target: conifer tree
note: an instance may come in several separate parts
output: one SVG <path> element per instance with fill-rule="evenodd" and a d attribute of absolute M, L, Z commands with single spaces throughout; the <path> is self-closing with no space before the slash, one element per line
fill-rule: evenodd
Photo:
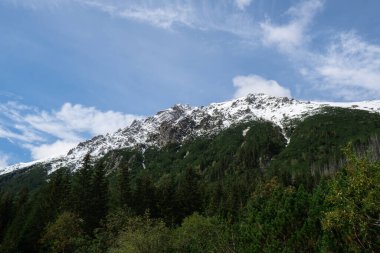
<path fill-rule="evenodd" d="M 132 192 L 130 182 L 130 177 L 129 168 L 127 163 L 122 163 L 120 166 L 120 170 L 118 179 L 119 183 L 118 190 L 120 204 L 124 207 L 127 206 L 127 207 L 131 207 L 132 203 Z"/>
<path fill-rule="evenodd" d="M 65 209 L 69 209 L 69 202 L 71 186 L 71 176 L 70 171 L 66 168 L 61 168 L 55 172 L 50 176 L 49 181 L 46 192 L 46 197 L 47 203 L 49 207 L 52 211 L 52 215 L 56 216 L 59 213 Z"/>
<path fill-rule="evenodd" d="M 4 233 L 11 222 L 14 216 L 15 209 L 14 208 L 14 202 L 13 197 L 10 193 L 6 193 L 1 195 L 0 196 L 0 241 L 2 240 L 3 236 Z"/>
<path fill-rule="evenodd" d="M 136 182 L 136 186 L 135 190 L 133 194 L 133 204 L 134 210 L 138 213 L 136 214 L 143 215 L 148 209 L 152 216 L 156 216 L 156 208 L 155 204 L 156 196 L 156 190 L 152 180 L 149 175 L 145 174 L 143 174 L 137 178 Z"/>
<path fill-rule="evenodd" d="M 92 173 L 91 158 L 89 153 L 84 158 L 82 165 L 82 167 L 75 175 L 72 191 L 73 201 L 73 211 L 77 214 L 84 220 L 86 232 L 91 232 L 91 226 L 89 226 L 89 222 L 91 219 L 90 215 L 93 210 L 92 201 L 93 203 L 92 194 Z"/>
<path fill-rule="evenodd" d="M 201 197 L 199 184 L 199 180 L 198 176 L 193 169 L 190 167 L 186 169 L 184 178 L 180 184 L 178 189 L 177 196 L 179 207 L 183 216 L 183 218 L 187 216 L 200 209 L 201 205 Z"/>
<path fill-rule="evenodd" d="M 92 177 L 91 186 L 91 197 L 92 201 L 91 206 L 92 209 L 89 215 L 90 220 L 89 221 L 89 226 L 93 229 L 97 227 L 102 219 L 107 215 L 108 207 L 108 182 L 106 176 L 106 172 L 103 164 L 99 163 L 94 169 Z"/>
<path fill-rule="evenodd" d="M 177 219 L 177 212 L 176 210 L 178 205 L 176 201 L 176 185 L 173 178 L 172 177 L 168 177 L 163 180 L 157 189 L 157 205 L 158 213 L 159 217 L 163 218 L 167 225 L 175 225 Z"/>

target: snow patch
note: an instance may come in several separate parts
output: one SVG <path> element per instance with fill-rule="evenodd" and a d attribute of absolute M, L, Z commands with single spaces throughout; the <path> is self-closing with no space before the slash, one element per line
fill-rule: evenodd
<path fill-rule="evenodd" d="M 250 129 L 250 127 L 248 127 L 244 130 L 243 131 L 242 133 L 243 137 L 245 137 Z"/>

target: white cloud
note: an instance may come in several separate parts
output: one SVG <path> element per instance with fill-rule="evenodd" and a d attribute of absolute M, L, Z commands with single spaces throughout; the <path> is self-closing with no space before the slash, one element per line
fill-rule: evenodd
<path fill-rule="evenodd" d="M 359 96 L 370 97 L 380 96 L 380 45 L 369 44 L 353 32 L 348 33 L 340 33 L 328 48 L 327 52 L 319 56 L 315 56 L 315 62 L 310 72 L 321 83 L 318 88 L 329 90 L 334 90 L 337 94 L 343 98 L 351 100 L 352 94 L 356 92 Z"/>
<path fill-rule="evenodd" d="M 252 40 L 252 37 L 257 36 L 259 29 L 250 16 L 240 11 L 234 11 L 233 5 L 237 2 L 204 1 L 196 2 L 197 1 L 179 0 L 175 1 L 171 0 L 166 0 L 148 1 L 144 0 L 136 1 L 129 1 L 127 4 L 125 1 L 85 0 L 77 0 L 86 6 L 91 7 L 109 14 L 114 17 L 123 18 L 148 24 L 157 27 L 170 30 L 176 25 L 185 26 L 194 29 L 206 31 L 206 30 L 219 31 L 232 34 L 247 40 Z M 247 7 L 252 0 L 239 0 L 240 3 Z"/>
<path fill-rule="evenodd" d="M 73 105 L 70 103 L 65 103 L 59 111 L 48 112 L 44 111 L 37 114 L 25 115 L 25 121 L 31 125 L 35 129 L 49 134 L 62 139 L 72 140 L 79 139 L 81 133 L 88 133 L 92 135 L 98 135 L 116 131 L 120 128 L 123 128 L 129 125 L 136 119 L 142 118 L 138 116 L 111 111 L 102 112 L 93 107 L 85 107 L 79 104 Z"/>
<path fill-rule="evenodd" d="M 240 10 L 243 10 L 249 6 L 250 6 L 253 0 L 235 0 L 235 2 L 237 6 Z"/>
<path fill-rule="evenodd" d="M 9 102 L 5 104 L 0 104 L 0 138 L 5 138 L 29 150 L 33 159 L 41 159 L 65 154 L 76 145 L 87 138 L 97 135 L 109 133 L 128 126 L 136 119 L 140 119 L 143 117 L 112 111 L 101 111 L 93 107 L 87 107 L 77 104 L 66 103 L 57 111 L 42 111 L 32 107 L 26 106 L 16 102 Z"/>
<path fill-rule="evenodd" d="M 9 156 L 2 153 L 0 153 L 0 169 L 8 166 L 9 164 L 8 165 Z"/>
<path fill-rule="evenodd" d="M 163 29 L 172 30 L 177 26 L 182 26 L 198 30 L 205 31 L 209 30 L 214 31 L 218 31 L 232 34 L 252 44 L 253 38 L 258 36 L 259 32 L 259 28 L 250 15 L 245 12 L 240 11 L 240 7 L 245 9 L 253 0 L 204 1 L 174 0 L 157 0 L 153 1 L 149 0 L 32 0 L 28 1 L 20 0 L 4 0 L 18 6 L 38 10 L 42 9 L 57 10 L 60 8 L 70 6 L 74 8 L 79 6 L 102 12 L 112 17 L 130 20 L 151 25 Z"/>
<path fill-rule="evenodd" d="M 302 87 L 304 91 L 308 90 L 312 92 L 325 93 L 327 97 L 334 99 L 355 100 L 372 99 L 380 97 L 380 45 L 367 42 L 355 32 L 336 32 L 333 37 L 327 37 L 328 43 L 324 50 L 311 50 L 310 43 L 312 38 L 309 34 L 310 26 L 315 16 L 323 7 L 324 1 L 320 0 L 306 0 L 290 8 L 286 14 L 291 16 L 290 22 L 284 24 L 276 25 L 269 20 L 261 23 L 262 35 L 262 40 L 264 45 L 277 48 L 281 52 L 291 59 L 295 66 L 311 85 Z"/>
<path fill-rule="evenodd" d="M 286 52 L 290 52 L 304 45 L 309 39 L 307 33 L 308 28 L 317 12 L 323 7 L 323 0 L 308 0 L 290 8 L 287 13 L 291 18 L 289 23 L 281 25 L 277 25 L 273 24 L 270 20 L 260 23 L 260 26 L 262 30 L 262 40 L 264 45 L 277 47 L 280 50 Z"/>
<path fill-rule="evenodd" d="M 16 140 L 26 142 L 38 141 L 42 141 L 44 139 L 32 131 L 30 131 L 23 126 L 17 125 L 15 127 L 15 131 L 10 130 L 1 126 L 0 127 L 0 138 L 5 138 L 9 140 Z M 14 132 L 18 130 L 21 130 L 21 132 Z"/>
<path fill-rule="evenodd" d="M 289 89 L 283 87 L 273 80 L 268 80 L 260 76 L 256 75 L 249 75 L 247 76 L 238 76 L 233 79 L 233 85 L 237 89 L 234 95 L 234 98 L 237 98 L 245 96 L 251 93 L 262 93 L 274 96 L 285 97 L 291 97 L 291 93 Z"/>
<path fill-rule="evenodd" d="M 49 144 L 44 144 L 37 146 L 30 145 L 26 145 L 26 146 L 31 152 L 32 159 L 35 160 L 45 159 L 67 154 L 68 152 L 78 144 L 78 142 L 73 141 L 59 140 L 58 140 L 53 143 Z"/>
<path fill-rule="evenodd" d="M 130 2 L 126 4 L 119 1 L 113 2 L 101 0 L 81 0 L 80 3 L 97 9 L 107 13 L 113 16 L 130 19 L 136 21 L 145 22 L 158 27 L 167 29 L 171 28 L 175 24 L 179 24 L 189 26 L 193 25 L 191 5 L 186 3 L 176 4 L 165 4 L 164 1 L 161 5 L 153 4 L 149 4 L 145 1 L 139 2 Z"/>

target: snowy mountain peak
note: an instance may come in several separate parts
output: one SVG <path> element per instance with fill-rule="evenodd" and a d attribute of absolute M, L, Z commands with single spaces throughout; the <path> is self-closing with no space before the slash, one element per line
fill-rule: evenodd
<path fill-rule="evenodd" d="M 110 151 L 117 149 L 131 147 L 143 147 L 151 146 L 162 147 L 168 143 L 177 142 L 181 142 L 187 139 L 199 136 L 216 134 L 222 130 L 227 128 L 234 124 L 259 119 L 270 121 L 278 125 L 283 128 L 289 119 L 300 118 L 316 113 L 322 108 L 328 106 L 334 106 L 348 108 L 353 108 L 376 112 L 380 112 L 380 101 L 371 101 L 351 103 L 339 103 L 299 101 L 291 98 L 283 97 L 275 97 L 263 94 L 250 94 L 244 97 L 220 103 L 213 103 L 207 106 L 195 107 L 188 105 L 177 104 L 154 115 L 141 120 L 136 120 L 129 126 L 110 134 L 97 136 L 87 141 L 80 143 L 65 156 L 55 158 L 44 161 L 40 161 L 28 164 L 29 165 L 37 163 L 46 163 L 51 165 L 51 172 L 63 166 L 67 166 L 72 168 L 77 169 L 86 153 L 90 153 L 94 158 L 100 158 Z M 27 167 L 25 164 L 20 164 L 11 166 L 0 171 L 0 175 L 11 172 L 15 170 Z"/>

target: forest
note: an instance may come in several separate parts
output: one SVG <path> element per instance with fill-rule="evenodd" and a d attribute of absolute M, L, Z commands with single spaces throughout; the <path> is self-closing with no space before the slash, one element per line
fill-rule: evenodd
<path fill-rule="evenodd" d="M 29 252 L 107 252 L 111 253 L 134 252 L 144 253 L 163 252 L 346 252 L 380 252 L 380 124 L 380 115 L 359 110 L 327 108 L 324 112 L 308 117 L 301 121 L 291 122 L 284 129 L 265 121 L 253 121 L 235 125 L 215 135 L 192 138 L 182 143 L 172 143 L 160 149 L 154 147 L 114 150 L 99 160 L 86 154 L 79 171 L 74 172 L 66 167 L 49 174 L 49 167 L 38 166 L 0 177 L 0 252 L 8 253 Z"/>

